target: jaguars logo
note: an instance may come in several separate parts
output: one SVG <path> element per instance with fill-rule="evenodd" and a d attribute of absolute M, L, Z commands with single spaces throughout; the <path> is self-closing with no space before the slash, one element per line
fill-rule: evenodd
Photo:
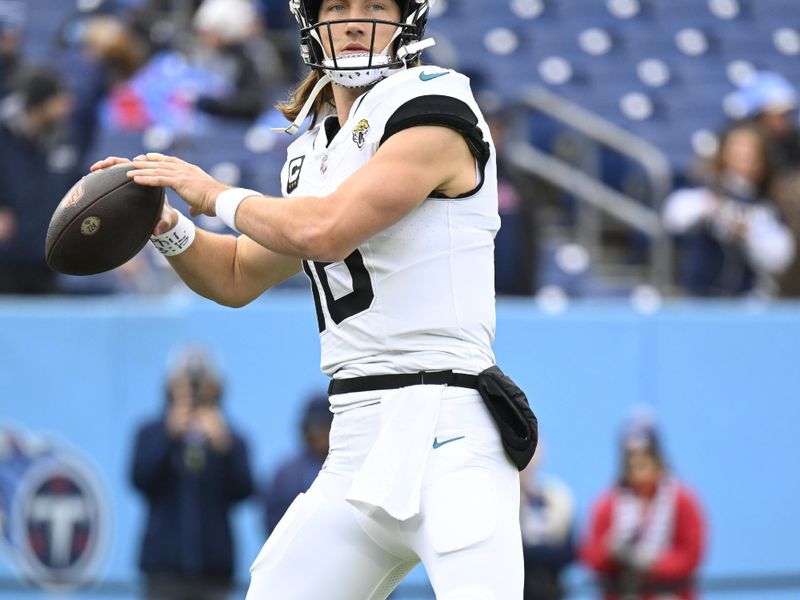
<path fill-rule="evenodd" d="M 366 140 L 366 136 L 370 128 L 369 122 L 365 119 L 361 119 L 356 126 L 353 132 L 352 139 L 359 149 L 363 148 Z"/>

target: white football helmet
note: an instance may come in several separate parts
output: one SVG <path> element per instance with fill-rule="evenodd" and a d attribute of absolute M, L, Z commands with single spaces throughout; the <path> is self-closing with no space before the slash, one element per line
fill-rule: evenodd
<path fill-rule="evenodd" d="M 434 44 L 432 39 L 422 40 L 429 10 L 436 0 L 396 0 L 401 10 L 401 22 L 368 19 L 338 20 L 319 22 L 318 17 L 322 0 L 290 0 L 290 9 L 300 27 L 301 54 L 305 63 L 312 68 L 323 70 L 334 83 L 346 87 L 366 87 L 386 76 L 388 70 L 403 68 L 418 56 L 423 49 Z M 371 50 L 362 54 L 349 54 L 343 57 L 327 56 L 322 43 L 322 35 L 332 40 L 331 25 L 344 22 L 367 22 L 372 26 L 371 41 L 375 37 L 377 25 L 382 24 L 395 26 L 396 30 L 387 47 L 378 52 Z"/>

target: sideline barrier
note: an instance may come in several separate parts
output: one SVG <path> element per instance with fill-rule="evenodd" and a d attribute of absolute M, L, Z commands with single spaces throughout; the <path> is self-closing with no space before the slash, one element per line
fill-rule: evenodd
<path fill-rule="evenodd" d="M 593 499 L 611 482 L 617 471 L 615 441 L 619 424 L 635 404 L 651 404 L 658 416 L 670 465 L 701 497 L 709 522 L 709 547 L 702 574 L 711 591 L 735 598 L 734 590 L 760 584 L 758 598 L 768 598 L 767 588 L 792 586 L 796 597 L 800 564 L 794 541 L 800 538 L 796 507 L 800 502 L 800 479 L 792 475 L 796 457 L 800 455 L 800 404 L 797 400 L 797 341 L 800 337 L 800 305 L 729 303 L 667 305 L 653 315 L 636 312 L 626 304 L 575 305 L 558 314 L 544 313 L 527 301 L 498 302 L 497 362 L 523 386 L 536 410 L 547 449 L 544 468 L 569 484 L 575 494 L 581 529 Z M 317 329 L 310 295 L 284 292 L 237 311 L 185 296 L 156 299 L 0 299 L 0 430 L 10 427 L 32 436 L 47 436 L 68 447 L 97 473 L 109 508 L 108 544 L 96 576 L 120 589 L 137 581 L 136 558 L 143 517 L 142 504 L 128 483 L 129 450 L 137 424 L 161 410 L 164 379 L 171 350 L 184 343 L 207 343 L 217 359 L 226 384 L 225 411 L 249 440 L 256 477 L 262 482 L 278 460 L 296 447 L 299 409 L 307 394 L 324 388 L 326 380 L 319 372 Z M 236 513 L 237 573 L 243 581 L 248 564 L 264 540 L 259 508 L 251 501 Z M 13 581 L 19 572 L 7 552 L 0 554 L 0 581 Z M 410 593 L 425 580 L 417 574 L 402 591 Z M 586 581 L 585 571 L 575 573 L 576 582 Z"/>

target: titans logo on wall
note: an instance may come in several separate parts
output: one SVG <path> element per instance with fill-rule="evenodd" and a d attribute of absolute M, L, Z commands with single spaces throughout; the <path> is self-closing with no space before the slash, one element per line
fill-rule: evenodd
<path fill-rule="evenodd" d="M 63 590 L 77 587 L 96 578 L 97 571 L 106 554 L 109 529 L 107 499 L 89 464 L 71 448 L 63 444 L 23 435 L 18 431 L 0 430 L 0 546 L 24 578 L 43 588 Z"/>

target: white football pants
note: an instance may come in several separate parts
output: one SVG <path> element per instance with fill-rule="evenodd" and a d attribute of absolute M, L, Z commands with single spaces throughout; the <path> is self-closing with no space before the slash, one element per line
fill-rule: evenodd
<path fill-rule="evenodd" d="M 400 522 L 381 510 L 369 517 L 344 500 L 352 481 L 377 436 L 380 425 L 380 408 L 377 404 L 336 413 L 332 426 L 328 461 L 309 490 L 295 499 L 253 563 L 247 600 L 383 600 L 421 559 L 439 600 L 522 600 L 523 566 L 519 514 L 519 482 L 517 470 L 504 453 L 496 428 L 477 391 L 453 387 L 444 389 L 432 447 L 424 472 L 419 515 Z M 375 392 L 376 401 L 382 392 Z"/>

